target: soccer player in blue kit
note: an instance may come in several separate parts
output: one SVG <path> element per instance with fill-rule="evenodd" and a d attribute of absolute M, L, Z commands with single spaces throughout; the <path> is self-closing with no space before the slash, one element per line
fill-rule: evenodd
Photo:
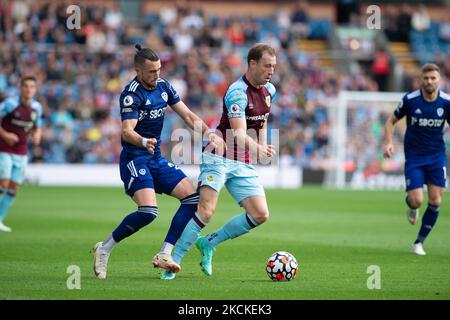
<path fill-rule="evenodd" d="M 275 86 L 269 82 L 273 74 L 276 63 L 276 54 L 275 49 L 265 44 L 257 44 L 249 50 L 247 57 L 248 68 L 246 73 L 236 81 L 230 85 L 223 99 L 223 111 L 221 120 L 216 130 L 224 137 L 227 144 L 227 153 L 220 152 L 216 149 L 206 147 L 202 155 L 201 172 L 199 178 L 199 188 L 200 198 L 197 211 L 186 226 L 177 243 L 172 257 L 176 263 L 180 263 L 182 258 L 194 243 L 200 251 L 202 256 L 200 265 L 204 274 L 212 276 L 212 258 L 217 246 L 225 241 L 241 236 L 267 221 L 269 215 L 269 211 L 265 194 L 255 169 L 252 165 L 251 153 L 256 154 L 259 159 L 272 159 L 276 153 L 274 146 L 267 144 L 267 121 L 275 92 Z M 233 217 L 218 230 L 204 237 L 199 237 L 201 230 L 211 219 L 216 209 L 220 190 L 224 185 L 234 199 L 245 211 Z M 175 278 L 175 273 L 165 269 L 162 274 L 162 279 L 170 280 Z M 251 133 L 256 134 L 256 139 Z"/>
<path fill-rule="evenodd" d="M 450 97 L 445 93 L 439 90 L 440 80 L 440 71 L 438 66 L 434 64 L 425 64 L 421 71 L 421 88 L 405 95 L 397 108 L 386 122 L 384 129 L 384 141 L 383 152 L 386 159 L 394 154 L 393 137 L 394 125 L 406 115 L 407 127 L 404 139 L 406 189 L 407 193 L 406 202 L 408 207 L 407 214 L 408 220 L 412 225 L 416 224 L 419 217 L 419 208 L 423 201 L 423 185 L 426 184 L 428 189 L 428 205 L 422 218 L 422 224 L 417 237 L 412 247 L 413 254 L 422 255 L 426 254 L 423 248 L 423 243 L 435 224 L 438 218 L 442 195 L 446 186 L 446 155 L 443 134 L 445 121 L 450 122 Z"/>
<path fill-rule="evenodd" d="M 208 141 L 217 147 L 224 146 L 223 140 L 209 130 L 208 126 L 183 103 L 172 86 L 165 80 L 160 78 L 161 63 L 158 54 L 151 49 L 136 45 L 137 51 L 134 58 L 136 76 L 125 88 L 120 97 L 120 107 L 122 123 L 122 150 L 120 158 L 120 175 L 124 185 L 125 191 L 134 201 L 138 207 L 136 211 L 126 216 L 122 222 L 105 241 L 96 243 L 93 249 L 94 257 L 94 272 L 98 279 L 105 279 L 107 275 L 107 266 L 110 253 L 116 244 L 150 223 L 158 216 L 158 210 L 155 193 L 164 193 L 172 196 L 180 200 L 181 204 L 173 219 L 168 233 L 160 252 L 152 260 L 153 265 L 175 273 L 180 270 L 180 266 L 172 261 L 171 252 L 182 231 L 197 209 L 199 195 L 184 173 L 176 166 L 166 160 L 160 153 L 160 137 L 163 125 L 165 111 L 168 105 L 179 115 L 190 128 L 194 130 L 194 123 L 200 123 L 202 127 L 202 134 L 208 134 Z"/>

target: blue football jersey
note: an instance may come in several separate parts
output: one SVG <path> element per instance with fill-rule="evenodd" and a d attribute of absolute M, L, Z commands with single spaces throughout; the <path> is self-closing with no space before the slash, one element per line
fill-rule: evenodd
<path fill-rule="evenodd" d="M 429 102 L 424 99 L 420 90 L 415 91 L 405 95 L 397 108 L 394 112 L 395 117 L 399 119 L 406 115 L 407 127 L 404 139 L 404 143 L 405 159 L 410 159 L 428 157 L 445 156 L 445 145 L 443 136 L 445 121 L 450 122 L 450 97 L 440 90 L 436 101 Z"/>
<path fill-rule="evenodd" d="M 157 144 L 155 148 L 155 156 L 160 155 L 160 138 L 164 120 L 165 111 L 168 105 L 173 105 L 179 102 L 180 98 L 172 86 L 168 82 L 163 79 L 158 79 L 156 88 L 148 91 L 135 77 L 124 89 L 120 96 L 121 120 L 137 119 L 138 121 L 134 130 L 144 138 L 153 138 L 157 139 Z M 145 147 L 139 146 L 135 146 L 122 140 L 123 151 L 129 156 L 133 157 L 143 155 L 150 155 Z"/>

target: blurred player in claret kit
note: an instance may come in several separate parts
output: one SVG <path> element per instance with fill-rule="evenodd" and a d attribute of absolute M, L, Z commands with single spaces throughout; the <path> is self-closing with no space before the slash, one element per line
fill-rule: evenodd
<path fill-rule="evenodd" d="M 28 161 L 28 139 L 30 135 L 33 144 L 38 145 L 41 139 L 42 107 L 40 103 L 33 99 L 37 91 L 37 82 L 35 77 L 31 76 L 27 76 L 22 79 L 20 85 L 20 93 L 18 97 L 10 97 L 0 104 L 0 231 L 9 232 L 13 230 L 6 226 L 3 222 L 11 206 L 17 192 L 24 179 L 26 166 Z"/>

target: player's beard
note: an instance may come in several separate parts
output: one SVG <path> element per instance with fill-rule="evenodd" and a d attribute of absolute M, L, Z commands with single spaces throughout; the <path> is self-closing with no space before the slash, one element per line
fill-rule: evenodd
<path fill-rule="evenodd" d="M 149 82 L 148 82 L 143 79 L 142 78 L 142 82 L 149 88 L 152 89 L 156 87 L 156 80 L 153 84 Z"/>
<path fill-rule="evenodd" d="M 432 94 L 437 90 L 437 87 L 433 85 L 427 85 L 423 87 L 423 89 L 426 93 L 431 95 Z"/>

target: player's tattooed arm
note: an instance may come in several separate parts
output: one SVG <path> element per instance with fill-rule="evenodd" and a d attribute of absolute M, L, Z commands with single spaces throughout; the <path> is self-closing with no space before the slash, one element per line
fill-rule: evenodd
<path fill-rule="evenodd" d="M 140 135 L 134 130 L 137 124 L 138 119 L 132 119 L 128 120 L 122 120 L 122 139 L 127 142 L 136 146 L 140 146 L 146 148 L 150 154 L 154 154 L 154 148 L 158 141 L 154 138 L 147 138 Z"/>
<path fill-rule="evenodd" d="M 384 137 L 383 154 L 385 158 L 389 158 L 393 155 L 394 151 L 393 136 L 394 128 L 395 124 L 400 120 L 393 114 L 391 114 L 387 120 L 384 127 Z"/>

